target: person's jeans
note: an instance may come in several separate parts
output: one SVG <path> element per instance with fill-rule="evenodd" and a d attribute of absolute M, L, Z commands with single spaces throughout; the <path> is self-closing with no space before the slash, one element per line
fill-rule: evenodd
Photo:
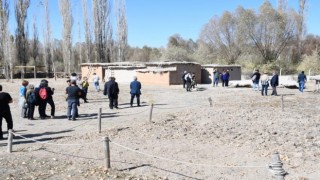
<path fill-rule="evenodd" d="M 253 90 L 259 90 L 260 89 L 259 85 L 259 81 L 253 81 Z"/>
<path fill-rule="evenodd" d="M 28 103 L 28 117 L 29 119 L 33 119 L 34 117 L 35 104 L 33 103 Z"/>
<path fill-rule="evenodd" d="M 273 88 L 272 86 L 272 90 L 273 90 L 271 95 L 273 95 L 277 96 L 277 92 L 276 87 L 275 85 Z"/>
<path fill-rule="evenodd" d="M 77 104 L 78 106 L 78 99 L 68 99 L 68 108 L 67 115 L 70 120 L 71 117 L 74 121 L 76 117 L 76 116 L 78 113 Z"/>
<path fill-rule="evenodd" d="M 99 82 L 94 82 L 94 84 L 96 91 L 100 91 Z"/>
<path fill-rule="evenodd" d="M 214 87 L 217 87 L 218 86 L 219 78 L 214 78 Z"/>
<path fill-rule="evenodd" d="M 268 85 L 262 85 L 261 93 L 262 95 L 266 95 L 267 97 Z"/>
<path fill-rule="evenodd" d="M 304 81 L 300 81 L 299 84 L 299 91 L 303 92 L 305 84 L 305 82 Z"/>

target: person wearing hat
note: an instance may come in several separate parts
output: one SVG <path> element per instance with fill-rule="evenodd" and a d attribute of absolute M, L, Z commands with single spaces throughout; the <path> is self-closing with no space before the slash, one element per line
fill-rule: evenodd
<path fill-rule="evenodd" d="M 79 99 L 81 95 L 81 90 L 77 85 L 76 87 L 76 82 L 75 80 L 71 80 L 70 84 L 72 84 L 66 88 L 67 100 L 68 103 L 67 116 L 69 120 L 76 120 L 76 115 L 78 114 L 78 110 L 77 107 L 79 103 Z"/>
<path fill-rule="evenodd" d="M 263 97 L 264 95 L 267 96 L 267 93 L 269 85 L 269 77 L 267 71 L 264 71 L 263 75 L 261 77 L 261 84 L 262 86 L 261 93 Z"/>

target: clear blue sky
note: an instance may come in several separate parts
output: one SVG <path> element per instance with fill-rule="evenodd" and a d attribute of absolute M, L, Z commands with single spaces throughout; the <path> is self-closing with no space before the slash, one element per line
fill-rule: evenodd
<path fill-rule="evenodd" d="M 239 5 L 245 8 L 256 9 L 262 4 L 264 0 L 126 0 L 126 8 L 128 28 L 128 42 L 130 46 L 137 47 L 142 47 L 145 45 L 153 47 L 166 47 L 169 37 L 175 34 L 179 34 L 185 39 L 192 39 L 196 41 L 203 26 L 215 15 L 219 16 L 225 11 L 229 11 L 233 12 Z M 320 17 L 320 0 L 308 0 L 308 12 L 306 25 L 308 33 L 320 35 L 320 27 L 318 17 Z M 62 22 L 59 10 L 58 0 L 49 0 L 51 25 L 53 36 L 58 39 L 61 39 L 62 29 Z M 42 40 L 43 25 L 43 7 L 39 4 L 40 0 L 31 0 L 31 5 L 28 14 L 28 20 L 30 37 L 32 32 L 32 21 L 34 15 L 37 18 L 40 37 Z M 78 23 L 80 20 L 81 35 L 81 39 L 84 39 L 82 20 L 82 8 L 81 4 L 82 0 L 72 0 L 74 24 L 73 33 L 73 41 L 79 41 Z M 8 0 L 11 6 L 10 31 L 13 33 L 17 24 L 14 19 L 13 0 Z M 288 0 L 290 8 L 298 9 L 298 0 Z M 277 0 L 269 0 L 275 7 Z"/>

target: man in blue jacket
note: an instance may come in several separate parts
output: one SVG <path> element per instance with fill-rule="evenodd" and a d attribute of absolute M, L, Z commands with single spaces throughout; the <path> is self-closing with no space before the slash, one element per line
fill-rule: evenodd
<path fill-rule="evenodd" d="M 279 79 L 278 75 L 276 71 L 273 71 L 273 75 L 271 79 L 270 83 L 272 87 L 272 91 L 273 90 L 271 95 L 277 96 L 277 92 L 276 88 L 279 84 Z"/>
<path fill-rule="evenodd" d="M 301 92 L 303 92 L 305 84 L 306 80 L 307 82 L 306 74 L 305 76 L 304 71 L 302 71 L 298 76 L 299 90 Z"/>
<path fill-rule="evenodd" d="M 130 85 L 130 91 L 131 97 L 130 104 L 131 108 L 133 106 L 133 102 L 135 95 L 137 99 L 137 106 L 140 106 L 140 102 L 141 88 L 141 84 L 138 80 L 137 82 L 137 78 L 135 75 L 134 79 L 135 80 L 131 82 Z"/>

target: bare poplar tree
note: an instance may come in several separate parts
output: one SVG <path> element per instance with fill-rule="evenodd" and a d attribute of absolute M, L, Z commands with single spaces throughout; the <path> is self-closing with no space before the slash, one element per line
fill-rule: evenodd
<path fill-rule="evenodd" d="M 118 0 L 117 3 L 117 10 L 116 14 L 117 26 L 117 34 L 118 52 L 118 61 L 125 61 L 125 53 L 128 47 L 127 46 L 127 23 L 126 16 L 125 1 L 123 0 Z"/>
<path fill-rule="evenodd" d="M 92 50 L 91 46 L 92 42 L 91 26 L 90 23 L 88 16 L 87 5 L 87 0 L 82 0 L 83 16 L 84 25 L 85 35 L 85 46 L 86 46 L 85 50 L 86 58 L 86 62 L 91 62 L 91 58 Z"/>
<path fill-rule="evenodd" d="M 63 23 L 63 58 L 65 71 L 64 73 L 68 72 L 69 76 L 71 73 L 71 67 L 73 67 L 74 62 L 72 62 L 72 39 L 71 34 L 73 22 L 72 15 L 71 4 L 70 0 L 59 0 L 60 13 L 62 17 Z"/>
<path fill-rule="evenodd" d="M 110 41 L 106 38 L 110 37 L 107 34 L 112 31 L 110 29 L 111 27 L 109 22 L 111 9 L 110 1 L 108 0 L 93 0 L 93 7 L 94 25 L 95 45 L 95 54 L 96 62 L 110 62 L 110 57 L 108 57 L 106 53 L 107 51 L 107 43 Z"/>
<path fill-rule="evenodd" d="M 36 16 L 34 16 L 33 19 L 33 33 L 32 48 L 31 56 L 33 57 L 35 67 L 37 64 L 37 58 L 39 55 L 39 37 L 38 30 L 36 24 Z"/>
<path fill-rule="evenodd" d="M 301 53 L 303 36 L 304 36 L 306 30 L 305 25 L 306 8 L 306 4 L 307 0 L 299 0 L 299 8 L 297 22 L 297 31 L 298 48 L 298 53 L 300 57 L 298 58 L 301 59 L 302 57 L 302 53 Z"/>
<path fill-rule="evenodd" d="M 27 34 L 25 28 L 25 22 L 27 18 L 27 11 L 29 7 L 30 3 L 30 0 L 15 0 L 15 7 L 14 5 L 16 19 L 17 23 L 16 36 L 16 40 L 17 58 L 18 60 L 20 65 L 25 66 L 28 60 L 28 43 Z M 25 71 L 25 69 L 24 67 L 22 74 L 22 78 Z"/>
<path fill-rule="evenodd" d="M 0 0 L 0 45 L 0 57 L 3 61 L 3 65 L 5 69 L 5 75 L 8 81 L 11 76 L 11 79 L 12 81 L 12 63 L 11 44 L 10 37 L 8 29 L 9 11 L 9 5 L 7 0 Z M 10 71 L 11 73 L 10 75 L 9 77 L 9 73 Z"/>
<path fill-rule="evenodd" d="M 43 33 L 44 37 L 44 56 L 45 64 L 48 74 L 51 72 L 51 68 L 53 70 L 54 76 L 55 77 L 56 77 L 55 68 L 54 58 L 53 47 L 52 36 L 50 20 L 49 11 L 49 0 L 45 0 L 43 6 L 44 4 L 45 15 L 44 13 L 45 19 L 45 24 L 44 28 L 45 28 Z M 51 67 L 52 65 L 52 68 Z"/>

